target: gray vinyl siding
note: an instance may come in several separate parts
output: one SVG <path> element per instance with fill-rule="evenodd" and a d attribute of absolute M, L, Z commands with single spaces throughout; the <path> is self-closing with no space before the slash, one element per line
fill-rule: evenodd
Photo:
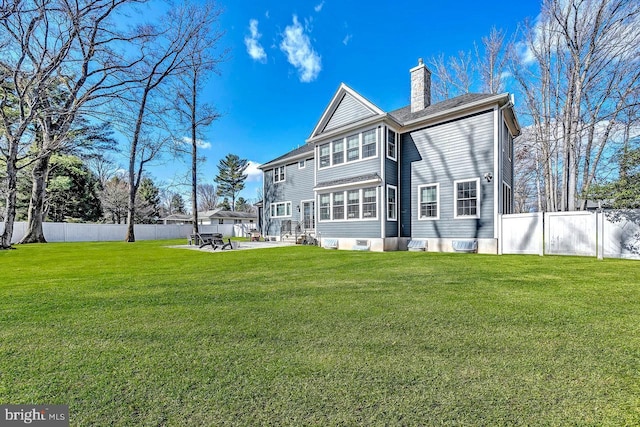
<path fill-rule="evenodd" d="M 316 227 L 323 238 L 337 238 L 341 237 L 348 238 L 380 238 L 380 222 L 371 220 L 367 221 L 355 221 L 318 222 Z"/>
<path fill-rule="evenodd" d="M 363 119 L 375 115 L 375 113 L 370 110 L 357 100 L 351 95 L 347 93 L 343 98 L 331 117 L 323 130 L 323 132 L 331 130 Z"/>
<path fill-rule="evenodd" d="M 406 237 L 439 238 L 494 238 L 494 204 L 493 183 L 488 183 L 483 178 L 483 174 L 494 171 L 494 111 L 490 111 L 404 134 L 401 138 L 401 206 L 400 211 L 401 235 Z M 479 186 L 480 200 L 480 218 L 454 219 L 454 181 L 480 178 Z M 419 220 L 418 187 L 426 184 L 439 184 L 440 220 Z"/>
<path fill-rule="evenodd" d="M 321 183 L 352 177 L 360 176 L 375 173 L 380 174 L 380 160 L 378 156 L 354 162 L 326 168 L 319 169 L 317 173 L 317 183 Z"/>
<path fill-rule="evenodd" d="M 273 183 L 273 169 L 264 171 L 264 222 L 265 229 L 264 234 L 273 235 L 279 235 L 281 226 L 283 221 L 291 220 L 293 224 L 302 220 L 302 212 L 298 212 L 297 206 L 301 206 L 301 201 L 314 200 L 314 162 L 311 156 L 306 162 L 305 168 L 299 170 L 298 161 L 286 165 L 285 174 L 285 182 Z M 291 217 L 270 219 L 271 211 L 270 207 L 272 202 L 286 202 L 288 201 L 292 202 Z"/>

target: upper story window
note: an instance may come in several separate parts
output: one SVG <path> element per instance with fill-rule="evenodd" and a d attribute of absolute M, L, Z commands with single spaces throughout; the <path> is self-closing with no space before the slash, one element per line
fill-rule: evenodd
<path fill-rule="evenodd" d="M 362 158 L 367 158 L 376 156 L 376 135 L 377 129 L 372 129 L 362 133 L 363 142 L 362 143 Z"/>
<path fill-rule="evenodd" d="M 282 167 L 278 167 L 274 168 L 274 183 L 282 182 L 285 181 L 285 166 L 280 166 Z"/>
<path fill-rule="evenodd" d="M 331 143 L 327 143 L 322 145 L 319 148 L 319 168 L 327 167 L 330 166 L 331 162 Z"/>
<path fill-rule="evenodd" d="M 323 144 L 318 147 L 319 151 L 318 156 L 318 168 L 324 168 L 374 157 L 377 155 L 378 129 L 370 129 L 363 132 L 350 135 L 332 141 L 332 142 Z"/>
<path fill-rule="evenodd" d="M 334 166 L 335 165 L 342 164 L 344 161 L 344 141 L 341 139 L 333 142 L 333 156 L 332 161 Z"/>
<path fill-rule="evenodd" d="M 350 162 L 355 161 L 359 159 L 360 149 L 360 141 L 359 134 L 355 134 L 357 135 L 352 135 L 347 137 L 347 161 Z"/>
<path fill-rule="evenodd" d="M 298 162 L 298 168 L 300 169 L 304 169 L 306 167 L 306 163 L 305 159 L 303 159 Z"/>
<path fill-rule="evenodd" d="M 480 183 L 479 178 L 470 180 L 458 181 L 454 181 L 454 204 L 455 202 L 454 211 L 454 217 L 459 218 L 478 218 L 480 201 L 479 196 L 479 187 Z"/>
<path fill-rule="evenodd" d="M 391 129 L 387 127 L 387 154 L 386 152 L 387 157 L 393 160 L 397 160 L 397 133 Z"/>

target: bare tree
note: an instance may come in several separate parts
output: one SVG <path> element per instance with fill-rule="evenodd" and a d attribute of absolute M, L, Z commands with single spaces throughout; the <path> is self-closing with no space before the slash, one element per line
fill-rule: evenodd
<path fill-rule="evenodd" d="M 504 89 L 504 74 L 507 69 L 507 64 L 508 58 L 505 40 L 505 35 L 504 31 L 492 27 L 489 36 L 482 37 L 482 53 L 476 44 L 475 46 L 476 64 L 479 73 L 482 86 L 482 92 L 487 93 L 496 94 L 501 93 Z"/>
<path fill-rule="evenodd" d="M 191 163 L 191 208 L 194 216 L 193 227 L 193 234 L 198 233 L 198 140 L 203 130 L 212 124 L 219 116 L 216 110 L 211 105 L 202 103 L 199 96 L 209 75 L 217 69 L 217 65 L 224 59 L 226 52 L 214 55 L 223 33 L 215 28 L 221 11 L 212 0 L 209 0 L 200 7 L 188 6 L 192 19 L 203 23 L 198 32 L 193 35 L 186 49 L 185 69 L 183 73 L 178 76 L 176 87 L 177 100 L 176 105 L 181 121 L 187 124 L 191 149 L 190 155 Z"/>
<path fill-rule="evenodd" d="M 170 10 L 159 28 L 158 35 L 144 51 L 145 59 L 139 72 L 143 77 L 141 86 L 135 91 L 134 96 L 126 99 L 129 104 L 135 107 L 135 121 L 130 131 L 128 178 L 130 187 L 128 208 L 126 241 L 135 242 L 134 225 L 137 193 L 145 166 L 158 156 L 166 142 L 170 139 L 168 135 L 155 134 L 152 138 L 147 131 L 153 121 L 155 129 L 159 129 L 155 124 L 165 116 L 156 107 L 168 101 L 167 97 L 163 95 L 162 88 L 173 78 L 186 72 L 189 65 L 189 50 L 192 41 L 196 40 L 210 22 L 206 20 L 194 19 L 195 7 L 185 2 Z M 153 114 L 153 120 L 149 119 Z"/>
<path fill-rule="evenodd" d="M 539 146 L 545 197 L 545 209 L 550 211 L 584 209 L 589 188 L 597 177 L 603 156 L 617 144 L 624 144 L 619 131 L 624 125 L 620 121 L 631 120 L 634 95 L 638 90 L 640 74 L 637 64 L 640 47 L 640 3 L 623 0 L 548 0 L 543 3 L 542 13 L 536 25 L 525 27 L 525 52 L 512 70 L 524 93 L 528 112 L 534 122 L 535 144 Z"/>
<path fill-rule="evenodd" d="M 33 162 L 42 162 L 34 169 L 39 171 L 34 177 L 40 190 L 33 192 L 38 197 L 42 196 L 49 157 L 68 141 L 68 130 L 83 108 L 111 96 L 126 86 L 127 82 L 114 76 L 138 61 L 140 57 L 126 60 L 117 46 L 143 38 L 140 33 L 128 35 L 117 32 L 113 20 L 114 15 L 137 1 L 133 0 L 116 0 L 109 2 L 95 0 L 79 3 L 57 0 L 32 1 L 34 0 L 5 2 L 0 12 L 0 44 L 8 54 L 0 58 L 0 72 L 2 83 L 0 91 L 0 128 L 3 135 L 0 151 L 6 163 L 7 187 L 5 226 L 0 239 L 0 247 L 9 248 L 15 219 L 17 171 Z M 36 240 L 43 240 L 41 224 L 43 200 L 36 200 L 30 216 L 35 222 L 32 232 Z M 54 98 L 50 96 L 52 87 L 62 88 Z M 25 147 L 36 148 L 28 151 Z"/>
<path fill-rule="evenodd" d="M 212 184 L 201 184 L 197 186 L 198 196 L 198 204 L 197 211 L 203 211 L 212 210 L 216 208 L 218 204 L 218 199 L 217 188 Z"/>
<path fill-rule="evenodd" d="M 471 54 L 468 52 L 460 51 L 457 56 L 446 58 L 442 54 L 429 60 L 429 64 L 432 70 L 432 93 L 434 100 L 441 101 L 463 94 L 470 92 L 474 80 L 473 75 L 473 66 Z"/>

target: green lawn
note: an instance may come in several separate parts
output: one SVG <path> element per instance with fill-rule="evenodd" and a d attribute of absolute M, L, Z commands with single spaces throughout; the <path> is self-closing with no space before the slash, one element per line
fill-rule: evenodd
<path fill-rule="evenodd" d="M 164 248 L 165 242 L 20 245 L 17 250 L 0 252 L 0 404 L 70 404 L 71 426 L 350 425 L 594 425 L 640 425 L 640 262 L 569 257 L 497 256 L 401 252 L 381 253 L 330 251 L 310 246 L 216 253 Z"/>

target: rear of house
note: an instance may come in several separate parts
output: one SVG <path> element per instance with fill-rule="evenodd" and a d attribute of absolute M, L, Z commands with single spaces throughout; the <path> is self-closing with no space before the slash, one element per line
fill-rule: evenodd
<path fill-rule="evenodd" d="M 394 250 L 406 249 L 410 240 L 425 242 L 428 250 L 450 251 L 457 247 L 476 247 L 479 252 L 497 253 L 497 221 L 499 213 L 512 213 L 513 163 L 513 139 L 520 131 L 510 94 L 467 94 L 432 105 L 430 97 L 430 72 L 421 61 L 411 71 L 411 105 L 387 113 L 344 84 L 339 87 L 304 145 L 262 166 L 264 174 L 264 234 L 280 239 L 298 231 L 328 241 L 340 249 Z"/>

